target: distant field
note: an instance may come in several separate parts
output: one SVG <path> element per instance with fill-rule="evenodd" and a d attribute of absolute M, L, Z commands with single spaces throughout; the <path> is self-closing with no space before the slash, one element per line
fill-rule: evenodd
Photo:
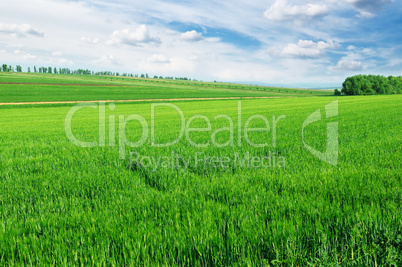
<path fill-rule="evenodd" d="M 67 139 L 65 122 L 71 106 L 0 107 L 0 265 L 65 265 L 136 266 L 140 265 L 195 266 L 339 266 L 402 266 L 402 152 L 401 95 L 357 97 L 320 97 L 242 100 L 239 120 L 239 102 L 231 100 L 218 101 L 176 102 L 175 106 L 181 110 L 187 123 L 192 116 L 200 116 L 191 123 L 192 127 L 207 128 L 206 118 L 211 121 L 211 132 L 230 125 L 228 117 L 233 119 L 233 145 L 194 147 L 184 137 L 174 146 L 162 148 L 151 146 L 150 137 L 138 148 L 123 146 L 127 157 L 119 159 L 121 147 L 119 120 L 134 114 L 142 116 L 151 128 L 151 103 L 105 105 L 105 116 L 99 116 L 100 107 L 79 109 L 73 117 L 72 130 L 76 138 L 85 142 L 100 141 L 99 120 L 105 119 L 105 146 L 77 147 Z M 123 87 L 39 86 L 0 85 L 1 101 L 116 99 L 213 96 L 255 96 L 278 95 L 283 93 L 251 91 L 252 87 L 239 90 L 187 83 L 181 84 L 124 79 L 91 77 L 84 80 L 77 78 L 73 82 L 127 84 Z M 305 129 L 306 142 L 320 151 L 326 151 L 326 123 L 339 122 L 339 165 L 333 166 L 318 159 L 306 150 L 302 141 L 302 123 L 316 109 L 321 109 L 322 119 Z M 180 118 L 176 109 L 164 106 L 154 115 L 156 143 L 168 143 L 180 135 Z M 243 127 L 252 115 L 261 115 L 267 118 L 271 127 L 269 132 L 249 132 L 249 138 L 255 143 L 269 143 L 265 148 L 253 147 L 245 141 Z M 228 164 L 228 168 L 216 165 L 211 157 L 220 158 L 246 157 L 247 153 L 252 157 L 269 157 L 266 168 Z M 177 156 L 194 159 L 197 154 L 201 162 L 191 160 L 186 170 L 184 162 L 154 169 L 146 166 L 152 159 L 169 159 Z M 28 75 L 17 79 L 26 82 L 71 83 L 72 77 Z M 144 129 L 138 121 L 132 121 L 125 124 L 127 141 L 139 140 Z M 189 132 L 189 138 L 198 144 L 211 144 L 211 134 L 207 132 Z M 325 104 L 339 100 L 339 116 L 328 119 L 324 116 Z M 213 136 L 220 145 L 231 139 L 227 129 Z M 17 76 L 0 74 L 0 81 L 10 82 Z M 273 120 L 286 115 L 277 124 L 275 142 L 273 136 Z M 263 127 L 261 120 L 257 120 L 250 126 Z M 137 158 L 130 161 L 130 152 Z"/>
<path fill-rule="evenodd" d="M 283 88 L 276 88 L 234 84 L 203 82 L 155 79 L 127 78 L 127 77 L 60 75 L 24 73 L 0 73 L 0 102 L 39 102 L 62 101 L 115 100 L 183 98 L 248 97 L 266 97 L 287 96 L 292 97 L 326 95 L 333 95 L 333 92 Z"/>

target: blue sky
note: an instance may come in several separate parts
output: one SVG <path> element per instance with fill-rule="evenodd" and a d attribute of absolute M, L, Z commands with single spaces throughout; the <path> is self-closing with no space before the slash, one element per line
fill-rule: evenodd
<path fill-rule="evenodd" d="M 0 7 L 0 64 L 22 65 L 24 69 L 35 66 L 67 67 L 72 69 L 83 68 L 140 74 L 188 77 L 201 80 L 212 80 L 290 85 L 339 86 L 347 76 L 358 74 L 402 75 L 402 2 L 394 0 L 260 0 L 250 1 L 246 0 L 224 1 L 206 0 L 202 1 L 118 0 L 112 2 L 103 0 L 16 0 L 1 2 Z"/>

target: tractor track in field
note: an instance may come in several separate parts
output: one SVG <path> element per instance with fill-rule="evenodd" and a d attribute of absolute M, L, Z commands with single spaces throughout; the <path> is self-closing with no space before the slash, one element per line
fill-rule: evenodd
<path fill-rule="evenodd" d="M 79 101 L 51 101 L 29 102 L 0 102 L 0 106 L 13 105 L 35 105 L 58 104 L 70 104 L 87 103 L 108 102 L 106 103 L 117 102 L 123 103 L 138 102 L 158 102 L 181 101 L 188 101 L 223 100 L 235 100 L 258 99 L 263 99 L 284 98 L 282 97 L 216 97 L 212 98 L 181 98 L 159 99 L 142 99 L 120 100 L 101 100 Z"/>

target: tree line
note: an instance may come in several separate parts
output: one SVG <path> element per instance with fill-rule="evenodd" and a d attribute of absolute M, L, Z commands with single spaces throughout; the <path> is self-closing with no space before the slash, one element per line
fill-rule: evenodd
<path fill-rule="evenodd" d="M 148 74 L 141 74 L 141 75 L 129 73 L 123 73 L 107 71 L 101 71 L 95 72 L 87 69 L 83 69 L 71 70 L 68 68 L 61 68 L 57 69 L 56 67 L 38 67 L 34 66 L 32 70 L 29 66 L 26 73 L 44 73 L 53 74 L 76 75 L 87 75 L 110 76 L 133 77 L 139 78 L 137 77 L 146 78 L 150 78 Z M 0 71 L 5 72 L 23 72 L 21 65 L 16 65 L 15 69 L 12 65 L 3 64 L 0 69 Z M 185 77 L 170 77 L 172 76 L 165 77 L 156 75 L 152 78 L 157 79 L 180 80 L 191 81 L 192 79 Z M 194 82 L 198 80 L 193 79 Z"/>
<path fill-rule="evenodd" d="M 335 89 L 335 95 L 340 95 L 340 93 L 347 95 L 365 95 L 388 94 L 402 94 L 402 76 L 395 77 L 391 76 L 387 77 L 379 75 L 357 75 L 355 76 L 349 77 L 343 82 L 341 91 Z"/>

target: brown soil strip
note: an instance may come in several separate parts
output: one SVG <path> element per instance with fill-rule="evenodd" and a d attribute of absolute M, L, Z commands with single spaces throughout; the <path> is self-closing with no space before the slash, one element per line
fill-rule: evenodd
<path fill-rule="evenodd" d="M 214 98 L 182 98 L 160 99 L 145 99 L 123 100 L 102 100 L 80 101 L 62 101 L 40 102 L 18 102 L 0 103 L 0 105 L 34 105 L 55 104 L 63 104 L 86 103 L 95 103 L 103 101 L 104 102 L 158 102 L 181 101 L 197 101 L 208 100 L 233 100 L 256 99 L 263 99 L 282 98 L 280 97 L 218 97 Z"/>

